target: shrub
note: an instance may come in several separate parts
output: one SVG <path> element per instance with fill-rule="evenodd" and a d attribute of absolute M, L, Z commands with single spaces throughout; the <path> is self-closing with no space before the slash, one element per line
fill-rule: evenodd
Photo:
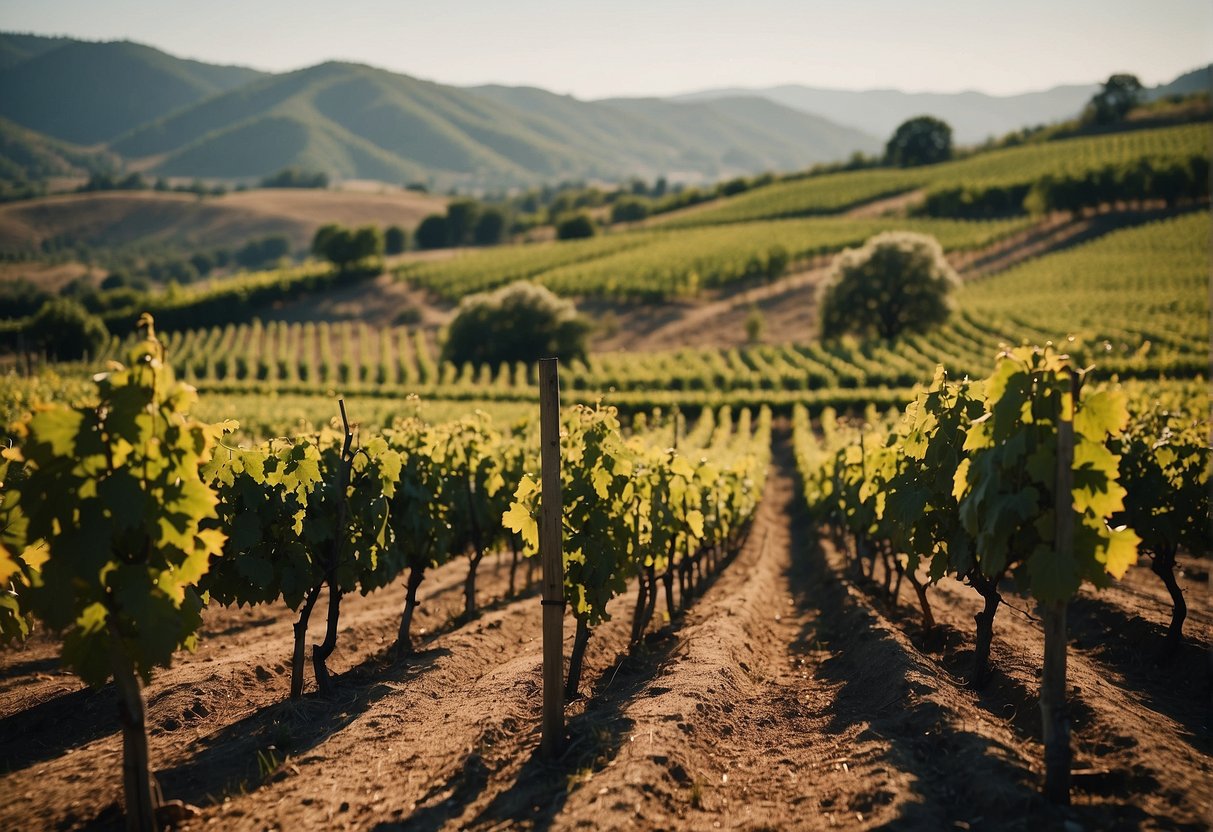
<path fill-rule="evenodd" d="M 565 360 L 585 357 L 589 325 L 578 313 L 573 302 L 558 297 L 545 287 L 526 282 L 516 282 L 491 292 L 467 296 L 461 301 L 459 309 L 449 328 L 442 358 L 461 366 L 464 362 L 497 365 L 503 362 L 531 361 L 552 356 Z"/>
<path fill-rule="evenodd" d="M 556 229 L 557 240 L 565 240 L 589 238 L 595 236 L 596 228 L 592 219 L 587 213 L 581 212 L 559 222 Z"/>
<path fill-rule="evenodd" d="M 94 356 L 109 341 L 109 332 L 102 320 L 89 312 L 78 302 L 69 298 L 54 298 L 45 303 L 31 321 L 25 333 L 29 344 L 34 350 L 43 350 L 50 356 L 58 360 L 77 360 L 88 354 Z"/>
<path fill-rule="evenodd" d="M 875 334 L 890 340 L 905 331 L 927 329 L 946 320 L 950 312 L 948 293 L 959 284 L 959 278 L 945 258 L 941 245 L 932 236 L 903 232 L 885 232 L 868 240 L 861 248 L 844 250 L 836 259 L 823 291 L 820 311 L 822 336 L 830 339 L 850 332 L 865 337 Z"/>

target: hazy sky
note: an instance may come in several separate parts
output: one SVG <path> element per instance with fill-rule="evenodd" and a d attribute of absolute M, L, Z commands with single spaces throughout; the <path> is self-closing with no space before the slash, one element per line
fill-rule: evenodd
<path fill-rule="evenodd" d="M 490 82 L 533 85 L 586 98 L 614 95 L 666 94 L 720 86 L 756 86 L 787 83 L 854 89 L 878 87 L 947 92 L 970 88 L 1002 95 L 1072 82 L 1089 83 L 1123 69 L 1151 85 L 1213 60 L 1213 4 L 1207 0 L 796 0 L 501 0 L 407 2 L 402 0 L 217 0 L 0 0 L 0 29 L 100 39 L 132 39 L 180 56 L 282 72 L 331 59 L 352 60 L 446 83 L 465 85 Z"/>

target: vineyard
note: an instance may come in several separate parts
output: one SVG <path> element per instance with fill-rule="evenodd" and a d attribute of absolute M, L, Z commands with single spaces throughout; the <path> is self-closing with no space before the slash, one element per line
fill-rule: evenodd
<path fill-rule="evenodd" d="M 617 298 L 650 301 L 698 294 L 701 290 L 722 288 L 746 281 L 768 281 L 779 277 L 791 264 L 860 244 L 871 235 L 896 227 L 934 234 L 949 250 L 968 250 L 984 247 L 1026 227 L 1024 219 L 981 223 L 939 220 L 896 221 L 876 219 L 824 218 L 820 219 L 765 222 L 676 233 L 634 232 L 592 240 L 554 243 L 516 248 L 503 260 L 498 252 L 471 252 L 454 260 L 405 266 L 397 275 L 452 299 L 521 279 L 536 281 L 563 295 Z"/>
<path fill-rule="evenodd" d="M 885 196 L 920 188 L 944 187 L 962 183 L 968 188 L 1031 184 L 1047 176 L 1086 172 L 1145 159 L 1186 159 L 1192 156 L 1209 157 L 1211 141 L 1207 125 L 1194 125 L 1070 139 L 998 150 L 964 159 L 909 171 L 874 170 L 834 174 L 778 183 L 737 196 L 717 205 L 662 219 L 660 226 L 681 227 L 742 222 L 772 218 L 834 213 Z"/>
<path fill-rule="evenodd" d="M 174 288 L 143 308 L 105 309 L 113 334 L 100 352 L 70 363 L 14 354 L 0 383 L 0 644 L 0 827 L 16 829 L 563 829 L 584 828 L 1205 829 L 1213 804 L 1208 768 L 1209 626 L 1209 217 L 1206 196 L 1110 201 L 1089 213 L 971 220 L 845 213 L 893 194 L 1013 191 L 1118 167 L 1159 170 L 1209 155 L 1208 125 L 1133 130 L 1005 148 L 923 168 L 862 170 L 791 178 L 593 239 L 486 247 L 341 270 L 315 264 Z M 883 339 L 786 331 L 739 346 L 604 352 L 557 362 L 454 363 L 440 314 L 410 327 L 307 318 L 301 307 L 338 293 L 404 288 L 444 314 L 467 295 L 528 279 L 597 309 L 679 316 L 684 329 L 721 321 L 694 311 L 753 298 L 810 305 L 836 254 L 888 229 L 932 234 L 961 271 L 944 324 Z M 5 322 L 0 340 L 13 341 L 22 324 Z"/>

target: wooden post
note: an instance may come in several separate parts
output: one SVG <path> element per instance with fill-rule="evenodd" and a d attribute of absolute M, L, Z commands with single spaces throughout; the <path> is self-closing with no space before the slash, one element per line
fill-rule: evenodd
<path fill-rule="evenodd" d="M 1040 700 L 1045 769 L 1044 794 L 1050 802 L 1060 805 L 1069 805 L 1071 752 L 1070 731 L 1066 710 L 1066 653 L 1067 649 L 1066 600 L 1042 602 L 1041 609 L 1045 638 Z M 1073 548 L 1074 521 L 1072 468 L 1074 451 L 1073 417 L 1078 395 L 1077 377 L 1072 374 L 1068 401 L 1063 400 L 1058 422 L 1055 497 L 1055 551 L 1060 554 L 1069 554 Z"/>
<path fill-rule="evenodd" d="M 564 730 L 563 707 L 563 621 L 564 613 L 562 537 L 562 513 L 560 457 L 560 420 L 558 362 L 556 358 L 539 360 L 541 457 L 541 514 L 539 528 L 539 552 L 542 564 L 543 700 L 541 751 L 548 758 L 555 758 L 562 751 Z"/>

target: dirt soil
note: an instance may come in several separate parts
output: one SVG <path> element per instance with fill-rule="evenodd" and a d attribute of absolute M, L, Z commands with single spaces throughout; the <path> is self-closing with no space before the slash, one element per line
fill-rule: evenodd
<path fill-rule="evenodd" d="M 166 243 L 198 247 L 237 247 L 252 238 L 273 234 L 287 234 L 297 248 L 306 248 L 318 227 L 326 223 L 391 225 L 414 228 L 426 214 L 443 211 L 446 198 L 398 190 L 387 193 L 300 189 L 256 189 L 203 199 L 191 194 L 153 192 L 102 192 L 58 195 L 0 205 L 0 252 L 34 252 L 44 240 L 63 237 L 101 247 L 133 243 Z"/>
<path fill-rule="evenodd" d="M 1185 561 L 1182 580 L 1192 609 L 1185 652 L 1167 666 L 1152 663 L 1168 613 L 1162 584 L 1144 567 L 1135 568 L 1115 590 L 1083 595 L 1071 605 L 1070 688 L 1076 771 L 1073 807 L 1050 809 L 1038 796 L 1041 752 L 1036 694 L 1042 635 L 1026 603 L 1011 594 L 996 623 L 992 682 L 980 694 L 966 688 L 976 594 L 955 582 L 933 593 L 938 632 L 924 636 L 908 585 L 894 606 L 875 582 L 859 578 L 800 512 L 785 428 L 777 434 L 775 458 L 755 523 L 743 549 L 672 624 L 658 623 L 638 646 L 628 646 L 633 590 L 612 603 L 613 618 L 590 639 L 582 690 L 590 695 L 567 705 L 568 743 L 562 758 L 548 762 L 537 756 L 540 694 L 540 604 L 533 592 L 506 599 L 508 564 L 498 558 L 482 565 L 479 618 L 461 621 L 463 559 L 428 576 L 415 625 L 423 634 L 420 652 L 407 662 L 388 659 L 404 595 L 401 584 L 343 602 L 342 632 L 331 666 L 340 674 L 336 694 L 287 700 L 292 614 L 280 606 L 208 611 L 199 648 L 156 676 L 147 690 L 152 759 L 165 795 L 201 807 L 183 829 L 828 829 L 1205 829 L 1213 806 L 1207 719 L 1210 688 L 1208 578 L 1204 563 Z M 120 828 L 120 742 L 111 687 L 92 693 L 58 667 L 54 642 L 38 636 L 23 650 L 0 654 L 0 829 Z M 325 610 L 315 610 L 311 638 L 319 641 Z"/>

